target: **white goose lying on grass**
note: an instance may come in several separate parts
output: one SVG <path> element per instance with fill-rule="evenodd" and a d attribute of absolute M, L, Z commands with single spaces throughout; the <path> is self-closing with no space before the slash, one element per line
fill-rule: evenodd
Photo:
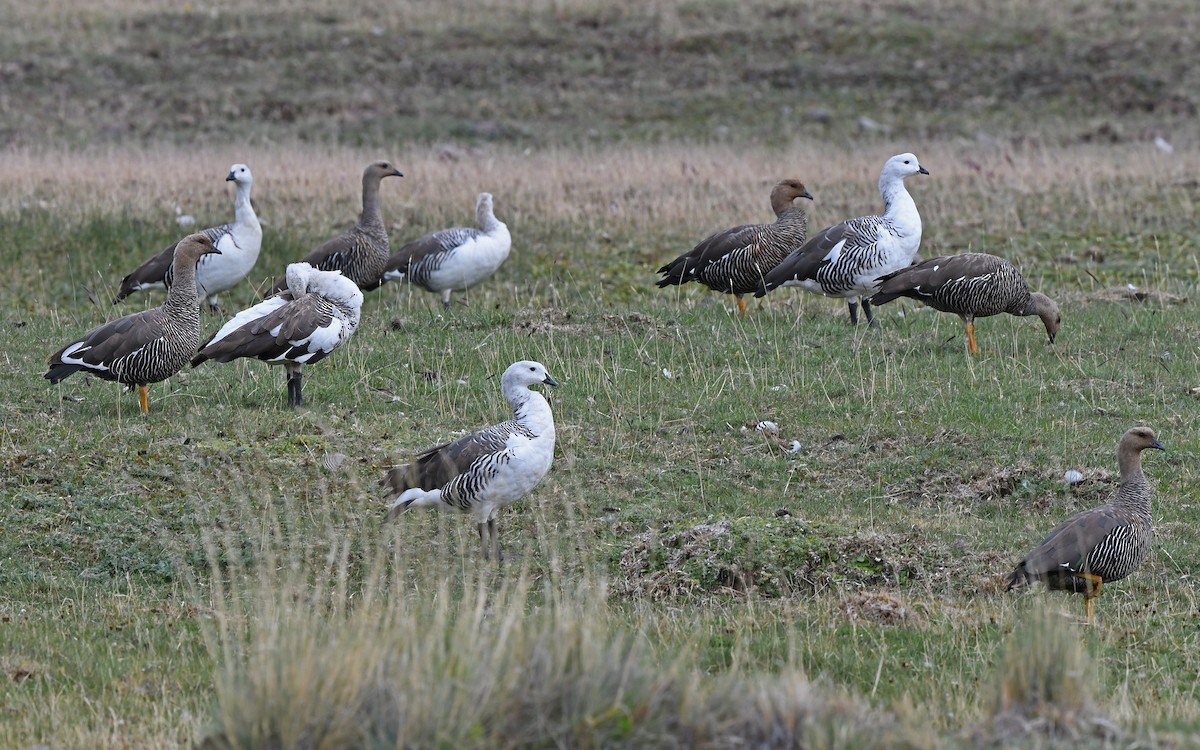
<path fill-rule="evenodd" d="M 535 384 L 558 385 L 540 362 L 520 361 L 508 366 L 501 379 L 502 392 L 513 408 L 514 418 L 422 452 L 413 463 L 392 469 L 381 482 L 387 489 L 387 497 L 394 500 L 386 520 L 391 521 L 414 506 L 429 505 L 471 514 L 477 525 L 485 558 L 493 554 L 499 559 L 500 547 L 495 517 L 498 509 L 512 504 L 530 492 L 548 472 L 553 459 L 555 428 L 551 408 L 543 395 L 529 388 Z"/>
<path fill-rule="evenodd" d="M 338 271 L 322 271 L 302 262 L 290 264 L 286 270 L 286 290 L 240 312 L 225 324 L 201 349 L 191 362 L 193 368 L 209 359 L 224 362 L 243 357 L 257 358 L 270 364 L 283 364 L 287 372 L 288 406 L 303 406 L 301 372 L 303 365 L 318 362 L 345 344 L 357 328 L 364 296 L 357 286 Z"/>

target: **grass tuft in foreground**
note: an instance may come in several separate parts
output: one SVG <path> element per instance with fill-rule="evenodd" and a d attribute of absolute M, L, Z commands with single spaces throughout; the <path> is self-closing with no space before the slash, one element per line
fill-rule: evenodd
<path fill-rule="evenodd" d="M 566 583 L 530 573 L 476 566 L 471 556 L 426 567 L 409 563 L 388 538 L 330 528 L 321 552 L 299 554 L 284 525 L 268 521 L 256 549 L 249 550 L 233 533 L 210 543 L 211 578 L 193 590 L 212 610 L 204 635 L 218 668 L 212 720 L 198 746 L 207 750 L 243 748 L 310 748 L 314 750 L 398 747 L 509 748 L 529 747 L 790 748 L 895 748 L 935 746 L 935 737 L 836 689 L 813 686 L 794 663 L 774 674 L 746 672 L 736 666 L 715 677 L 698 671 L 694 654 L 685 649 L 668 656 L 641 636 L 637 616 L 617 618 L 607 605 L 606 586 L 594 581 Z"/>

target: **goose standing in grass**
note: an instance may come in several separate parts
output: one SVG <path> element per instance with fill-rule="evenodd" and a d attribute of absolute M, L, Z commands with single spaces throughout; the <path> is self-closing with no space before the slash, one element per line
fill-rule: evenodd
<path fill-rule="evenodd" d="M 191 361 L 193 368 L 210 359 L 225 363 L 241 357 L 255 358 L 271 364 L 282 364 L 287 372 L 288 406 L 302 407 L 302 366 L 320 361 L 344 345 L 357 328 L 360 319 L 363 295 L 357 286 L 338 271 L 315 270 L 309 263 L 301 262 L 288 265 L 285 275 L 287 287 L 284 291 L 240 312 L 230 320 L 207 342 Z"/>
<path fill-rule="evenodd" d="M 506 224 L 495 217 L 492 194 L 484 192 L 478 195 L 476 205 L 476 222 L 479 228 L 459 227 L 435 231 L 407 244 L 390 257 L 383 272 L 383 281 L 407 281 L 431 292 L 440 293 L 443 305 L 447 310 L 451 304 L 451 293 L 455 290 L 464 291 L 491 276 L 508 257 L 511 247 L 511 237 Z"/>
<path fill-rule="evenodd" d="M 791 252 L 804 244 L 807 236 L 807 210 L 794 202 L 799 198 L 814 199 L 799 179 L 785 179 L 773 187 L 770 197 L 771 205 L 777 219 L 773 224 L 744 225 L 723 230 L 710 235 L 693 248 L 658 270 L 664 277 L 655 283 L 661 288 L 696 281 L 715 291 L 734 295 L 741 315 L 747 314 L 743 295 L 756 290 L 766 274 L 786 258 Z"/>
<path fill-rule="evenodd" d="M 1152 539 L 1151 488 L 1141 468 L 1141 452 L 1146 449 L 1165 450 L 1148 427 L 1133 427 L 1124 434 L 1118 445 L 1120 481 L 1117 493 L 1107 504 L 1081 512 L 1054 528 L 1044 540 L 1020 562 L 1007 580 L 1007 589 L 1012 590 L 1041 579 L 1051 589 L 1080 593 L 1084 596 L 1086 619 L 1092 622 L 1094 599 L 1100 595 L 1103 582 L 1123 579 L 1136 570 L 1148 554 Z"/>
<path fill-rule="evenodd" d="M 965 253 L 956 255 L 936 257 L 880 277 L 880 289 L 869 301 L 875 305 L 881 305 L 903 296 L 917 300 L 939 311 L 958 314 L 965 324 L 969 354 L 977 354 L 979 350 L 975 337 L 974 319 L 1005 313 L 1020 316 L 1038 315 L 1053 345 L 1062 318 L 1055 302 L 1043 294 L 1031 291 L 1019 270 L 1006 260 L 992 255 L 980 253 Z"/>
<path fill-rule="evenodd" d="M 387 161 L 378 161 L 367 165 L 362 176 L 362 211 L 356 225 L 349 231 L 318 246 L 300 261 L 324 271 L 339 271 L 363 291 L 375 290 L 382 282 L 382 274 L 389 257 L 389 242 L 380 207 L 379 196 L 381 180 L 390 176 L 403 177 L 402 173 Z M 264 296 L 270 296 L 287 288 L 286 275 L 277 279 Z"/>
<path fill-rule="evenodd" d="M 905 187 L 904 179 L 917 174 L 929 174 L 912 153 L 905 153 L 889 158 L 881 171 L 879 189 L 885 208 L 883 214 L 850 219 L 822 230 L 766 274 L 755 293 L 758 298 L 780 286 L 798 286 L 808 291 L 847 299 L 851 322 L 856 325 L 859 300 L 869 325 L 877 327 L 868 298 L 877 290 L 877 278 L 911 265 L 920 245 L 922 225 L 915 203 Z"/>
<path fill-rule="evenodd" d="M 177 373 L 198 350 L 201 340 L 199 301 L 195 280 L 197 263 L 205 256 L 221 252 L 206 233 L 187 236 L 176 245 L 172 261 L 172 272 L 176 283 L 169 288 L 166 300 L 160 306 L 111 321 L 64 347 L 49 358 L 49 370 L 44 377 L 56 384 L 77 371 L 84 370 L 103 379 L 119 382 L 130 388 L 137 386 L 141 411 L 148 415 L 148 384 L 159 382 Z"/>
<path fill-rule="evenodd" d="M 485 558 L 494 555 L 499 560 L 500 546 L 496 523 L 496 511 L 519 500 L 531 491 L 547 473 L 553 460 L 555 429 L 551 408 L 543 395 L 529 387 L 536 384 L 558 385 L 540 362 L 520 361 L 508 366 L 501 379 L 502 393 L 513 408 L 514 418 L 422 452 L 413 463 L 392 469 L 382 481 L 389 499 L 394 499 L 386 520 L 391 521 L 414 506 L 430 505 L 470 514 L 476 522 Z"/>
<path fill-rule="evenodd" d="M 234 222 L 202 230 L 200 233 L 208 237 L 220 253 L 202 257 L 196 270 L 195 281 L 199 297 L 206 299 L 211 311 L 220 310 L 218 295 L 233 288 L 248 275 L 256 264 L 261 249 L 262 229 L 251 202 L 252 173 L 246 164 L 233 164 L 226 179 L 236 183 Z M 159 252 L 123 278 L 113 304 L 119 303 L 134 292 L 150 288 L 170 288 L 175 280 L 172 261 L 179 241 Z"/>

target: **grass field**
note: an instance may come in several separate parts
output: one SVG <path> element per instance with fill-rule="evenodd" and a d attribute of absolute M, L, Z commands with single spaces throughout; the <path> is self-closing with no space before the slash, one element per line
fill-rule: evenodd
<path fill-rule="evenodd" d="M 587 0 L 396 5 L 391 11 L 312 0 L 253 10 L 229 3 L 104 2 L 82 13 L 58 1 L 0 6 L 24 25 L 0 30 L 1 298 L 0 399 L 0 746 L 73 748 L 694 747 L 1189 747 L 1200 735 L 1200 593 L 1194 574 L 1197 470 L 1200 141 L 1194 123 L 1196 10 L 1168 0 L 1101 7 L 1012 0 L 983 10 L 955 0 L 874 4 L 656 2 L 621 11 Z M 258 363 L 205 364 L 151 388 L 149 418 L 115 385 L 77 375 L 54 387 L 41 378 L 50 352 L 110 317 L 157 303 L 154 293 L 108 305 L 122 274 L 179 235 L 177 211 L 209 225 L 232 217 L 228 164 L 249 163 L 265 239 L 255 284 L 354 221 L 363 164 L 392 158 L 406 175 L 383 183 L 382 200 L 394 247 L 431 229 L 469 222 L 476 192 L 490 190 L 514 237 L 513 255 L 496 276 L 446 313 L 435 296 L 401 287 L 368 292 L 361 327 L 345 349 L 306 371 L 306 409 L 285 408 L 283 374 Z M 656 290 L 654 269 L 717 228 L 769 218 L 767 194 L 779 177 L 800 176 L 812 190 L 811 227 L 878 209 L 877 172 L 888 155 L 912 149 L 932 174 L 908 181 L 925 223 L 922 256 L 972 249 L 1007 256 L 1061 306 L 1064 324 L 1051 347 L 1036 319 L 990 318 L 977 324 L 983 355 L 968 358 L 959 320 L 902 301 L 880 308 L 881 330 L 849 327 L 843 303 L 779 289 L 739 319 L 730 300 L 698 288 Z M 386 527 L 378 477 L 421 447 L 507 416 L 497 376 L 519 358 L 540 359 L 562 385 L 550 394 L 560 437 L 551 475 L 499 523 L 510 561 L 498 568 L 481 560 L 467 519 L 415 512 Z M 1114 492 L 1116 439 L 1132 424 L 1152 425 L 1169 452 L 1146 457 L 1155 495 L 1155 549 L 1138 574 L 1104 589 L 1093 628 L 1079 624 L 1080 601 L 1042 591 L 1004 593 L 1002 577 L 1054 523 Z M 249 283 L 225 297 L 233 310 L 256 299 Z M 779 425 L 777 437 L 753 429 L 763 419 Z M 887 64 L 919 49 L 921 64 Z"/>

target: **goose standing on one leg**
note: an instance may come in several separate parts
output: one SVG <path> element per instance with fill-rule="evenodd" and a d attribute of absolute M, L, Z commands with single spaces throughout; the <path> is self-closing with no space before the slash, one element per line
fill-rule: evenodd
<path fill-rule="evenodd" d="M 786 179 L 776 185 L 770 195 L 771 205 L 777 219 L 773 224 L 744 225 L 716 232 L 697 244 L 694 248 L 657 270 L 664 277 L 655 283 L 661 288 L 696 281 L 715 291 L 734 295 L 741 315 L 747 314 L 743 295 L 756 290 L 766 274 L 786 258 L 791 252 L 804 244 L 807 236 L 807 210 L 794 202 L 799 198 L 814 199 L 799 179 Z"/>
<path fill-rule="evenodd" d="M 492 275 L 507 258 L 511 247 L 511 236 L 505 223 L 498 220 L 494 212 L 492 194 L 484 192 L 477 196 L 476 219 L 479 229 L 459 227 L 432 232 L 403 246 L 388 260 L 383 273 L 383 281 L 407 281 L 431 292 L 440 293 L 443 306 L 449 309 L 452 290 L 464 291 Z"/>
<path fill-rule="evenodd" d="M 382 273 L 390 252 L 389 242 L 380 207 L 379 196 L 381 180 L 390 176 L 403 177 L 402 173 L 387 161 L 378 161 L 367 165 L 362 176 L 362 211 L 356 225 L 349 231 L 318 246 L 300 261 L 324 271 L 339 271 L 363 291 L 375 290 L 382 282 Z M 276 294 L 287 287 L 286 275 L 276 280 L 264 296 Z"/>
<path fill-rule="evenodd" d="M 543 395 L 529 388 L 535 384 L 558 385 L 540 362 L 520 361 L 508 366 L 501 379 L 502 393 L 513 408 L 514 418 L 422 452 L 413 463 L 392 469 L 381 482 L 388 489 L 387 497 L 394 500 L 386 520 L 391 521 L 414 506 L 429 505 L 471 514 L 477 525 L 485 558 L 494 555 L 499 560 L 500 546 L 496 522 L 496 511 L 517 501 L 530 492 L 547 473 L 553 460 L 555 429 L 551 408 Z"/>
<path fill-rule="evenodd" d="M 180 241 L 175 249 L 172 264 L 175 281 L 162 305 L 108 322 L 61 349 L 49 358 L 49 370 L 43 377 L 56 384 L 77 371 L 83 370 L 103 379 L 119 382 L 130 388 L 137 386 L 141 411 L 148 415 L 148 385 L 162 381 L 178 372 L 198 350 L 201 339 L 199 304 L 195 280 L 197 262 L 206 255 L 220 253 L 209 236 L 201 233 L 191 235 Z"/>
<path fill-rule="evenodd" d="M 233 164 L 226 179 L 236 183 L 234 222 L 202 230 L 200 233 L 209 238 L 220 253 L 202 257 L 197 268 L 195 282 L 199 296 L 207 299 L 209 309 L 215 311 L 220 309 L 218 294 L 233 288 L 249 274 L 255 265 L 261 249 L 262 229 L 251 203 L 252 173 L 245 164 Z M 178 242 L 156 254 L 123 278 L 118 292 L 113 301 L 114 305 L 134 292 L 150 288 L 170 288 L 174 281 L 172 261 Z"/>
<path fill-rule="evenodd" d="M 884 304 L 902 296 L 912 298 L 943 312 L 958 314 L 965 324 L 969 354 L 976 354 L 980 351 L 975 338 L 975 318 L 1007 313 L 1019 316 L 1038 315 L 1053 345 L 1062 318 L 1055 302 L 1043 294 L 1031 291 L 1019 270 L 1005 259 L 982 253 L 963 253 L 957 255 L 936 257 L 879 278 L 879 291 L 869 300 L 876 305 Z"/>
<path fill-rule="evenodd" d="M 1118 445 L 1120 481 L 1116 495 L 1107 504 L 1081 512 L 1055 527 L 1041 543 L 1023 558 L 1007 579 L 1007 589 L 1012 590 L 1042 579 L 1050 589 L 1081 593 L 1084 597 L 1086 618 L 1089 623 L 1093 620 L 1094 599 L 1099 596 L 1103 582 L 1120 580 L 1136 570 L 1148 554 L 1152 540 L 1151 488 L 1141 468 L 1141 452 L 1146 449 L 1166 450 L 1147 427 L 1133 427 L 1124 434 Z"/>
<path fill-rule="evenodd" d="M 857 324 L 858 301 L 862 301 L 863 311 L 870 326 L 877 327 L 868 298 L 878 289 L 877 278 L 910 265 L 920 246 L 922 223 L 914 201 L 904 186 L 904 180 L 912 175 L 929 173 L 910 152 L 891 157 L 880 172 L 879 188 L 885 207 L 884 214 L 849 219 L 821 231 L 792 253 L 764 277 L 755 294 L 758 298 L 780 286 L 798 286 L 810 292 L 846 298 L 852 324 Z"/>
<path fill-rule="evenodd" d="M 193 368 L 210 359 L 226 363 L 241 357 L 256 358 L 271 364 L 282 364 L 287 372 L 288 406 L 302 407 L 302 366 L 320 361 L 344 345 L 356 329 L 360 319 L 363 296 L 357 286 L 338 271 L 322 271 L 302 262 L 290 264 L 286 271 L 287 289 L 239 313 L 225 324 L 203 347 L 191 361 Z"/>

